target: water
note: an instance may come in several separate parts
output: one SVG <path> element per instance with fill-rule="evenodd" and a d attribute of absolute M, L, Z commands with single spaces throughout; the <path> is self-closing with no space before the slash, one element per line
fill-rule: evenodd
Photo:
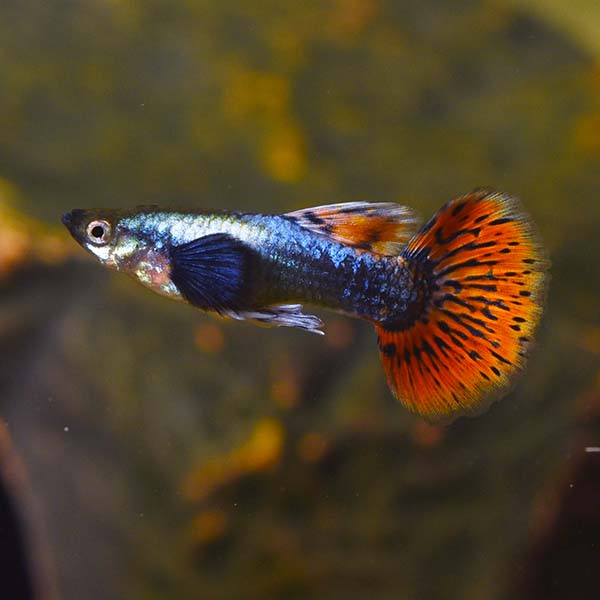
<path fill-rule="evenodd" d="M 600 210 L 600 70 L 584 23 L 562 22 L 552 0 L 535 2 L 342 0 L 296 4 L 186 1 L 44 3 L 5 1 L 0 7 L 0 345 L 0 415 L 5 423 L 2 480 L 21 520 L 24 560 L 42 598 L 387 598 L 470 599 L 594 597 L 591 583 L 598 563 L 600 402 L 599 240 Z M 460 420 L 446 428 L 431 427 L 406 413 L 387 391 L 371 327 L 326 313 L 326 338 L 218 321 L 162 299 L 92 263 L 60 227 L 60 214 L 74 207 L 149 204 L 282 212 L 312 205 L 357 200 L 401 202 L 428 216 L 447 200 L 485 184 L 519 196 L 538 225 L 553 262 L 547 310 L 528 369 L 511 394 L 480 417 Z"/>

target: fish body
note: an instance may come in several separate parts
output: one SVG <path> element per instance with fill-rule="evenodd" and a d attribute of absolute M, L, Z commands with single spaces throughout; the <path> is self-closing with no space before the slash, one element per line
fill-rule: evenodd
<path fill-rule="evenodd" d="M 415 288 L 411 273 L 405 261 L 397 256 L 378 255 L 362 248 L 357 248 L 302 226 L 294 216 L 192 211 L 181 212 L 163 211 L 154 207 L 141 207 L 132 211 L 96 211 L 74 212 L 64 219 L 72 223 L 78 218 L 85 224 L 101 215 L 107 223 L 114 223 L 113 242 L 109 245 L 99 245 L 80 236 L 83 245 L 105 265 L 132 276 L 145 286 L 164 296 L 196 305 L 173 279 L 173 250 L 212 236 L 222 236 L 217 242 L 225 249 L 231 242 L 234 248 L 240 247 L 243 260 L 241 289 L 228 305 L 220 302 L 200 307 L 235 318 L 252 318 L 268 308 L 265 315 L 276 316 L 278 305 L 287 306 L 306 303 L 376 322 L 401 317 L 406 311 Z M 314 316 L 307 316 L 306 329 L 320 331 L 312 326 L 318 319 Z M 286 325 L 285 321 L 275 319 L 273 325 Z M 302 321 L 295 320 L 290 325 L 299 327 Z M 401 285 L 388 285 L 391 280 Z"/>
<path fill-rule="evenodd" d="M 547 265 L 533 227 L 514 199 L 488 190 L 478 190 L 447 204 L 417 233 L 418 219 L 410 209 L 391 203 L 345 203 L 305 209 L 282 215 L 247 214 L 234 212 L 170 211 L 151 206 L 127 210 L 73 210 L 62 218 L 73 237 L 104 265 L 127 274 L 159 294 L 223 316 L 277 326 L 292 326 L 322 334 L 322 320 L 301 310 L 306 303 L 370 321 L 376 327 L 382 359 L 392 392 L 412 410 L 430 419 L 475 412 L 486 398 L 506 387 L 513 374 L 521 368 L 532 333 L 540 318 Z"/>

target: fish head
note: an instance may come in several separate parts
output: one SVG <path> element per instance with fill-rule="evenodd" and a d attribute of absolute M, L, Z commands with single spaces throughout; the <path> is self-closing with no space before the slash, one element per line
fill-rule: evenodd
<path fill-rule="evenodd" d="M 123 216 L 122 211 L 107 209 L 75 209 L 62 215 L 62 221 L 73 237 L 80 245 L 97 258 L 99 262 L 108 267 L 119 270 L 127 264 L 136 255 L 150 243 L 134 231 L 122 226 Z"/>
<path fill-rule="evenodd" d="M 64 214 L 61 220 L 75 240 L 102 264 L 107 267 L 127 274 L 158 293 L 179 299 L 179 293 L 171 280 L 171 262 L 167 244 L 159 231 L 160 219 L 156 219 L 151 207 L 139 207 L 131 210 L 91 209 L 76 209 Z"/>

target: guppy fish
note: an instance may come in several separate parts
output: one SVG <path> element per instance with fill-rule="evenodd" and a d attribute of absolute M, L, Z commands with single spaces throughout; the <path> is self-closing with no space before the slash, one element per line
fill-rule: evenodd
<path fill-rule="evenodd" d="M 508 388 L 515 374 L 521 370 L 542 310 L 548 265 L 533 225 L 514 198 L 489 190 L 479 189 L 446 204 L 417 232 L 418 219 L 411 209 L 396 204 L 355 202 L 315 207 L 278 215 L 193 211 L 177 212 L 153 206 L 122 210 L 73 210 L 62 217 L 72 236 L 105 266 L 126 273 L 157 293 L 227 317 L 277 326 L 291 326 L 321 334 L 322 321 L 316 316 L 302 313 L 303 302 L 369 321 L 375 326 L 383 365 L 391 391 L 409 409 L 431 420 L 478 412 Z"/>

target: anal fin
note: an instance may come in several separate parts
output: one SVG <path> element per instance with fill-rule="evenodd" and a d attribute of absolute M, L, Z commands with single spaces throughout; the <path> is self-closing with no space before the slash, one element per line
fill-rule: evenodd
<path fill-rule="evenodd" d="M 306 314 L 302 312 L 302 305 L 298 304 L 288 304 L 284 305 L 276 305 L 256 311 L 249 311 L 229 312 L 225 315 L 237 320 L 248 320 L 260 325 L 267 326 L 282 326 L 300 328 L 315 334 L 324 335 L 322 330 L 323 324 L 320 318 L 314 315 Z"/>

